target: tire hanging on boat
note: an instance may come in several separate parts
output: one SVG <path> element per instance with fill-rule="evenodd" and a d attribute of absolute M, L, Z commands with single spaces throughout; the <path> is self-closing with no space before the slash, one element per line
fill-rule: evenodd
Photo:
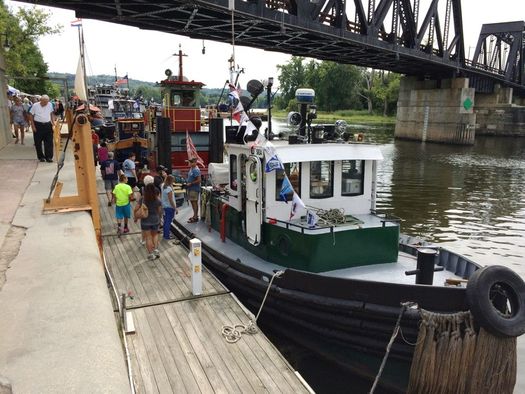
<path fill-rule="evenodd" d="M 517 337 L 525 333 L 525 306 L 523 302 L 525 298 L 525 283 L 517 274 L 508 268 L 503 266 L 487 266 L 476 271 L 469 279 L 466 292 L 470 310 L 478 324 L 494 335 L 502 337 Z"/>

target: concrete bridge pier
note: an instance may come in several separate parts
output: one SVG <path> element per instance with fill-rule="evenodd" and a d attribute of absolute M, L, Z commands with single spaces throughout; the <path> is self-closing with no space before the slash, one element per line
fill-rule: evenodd
<path fill-rule="evenodd" d="M 397 109 L 397 118 L 395 132 L 395 138 L 444 143 L 470 145 L 474 143 L 475 133 L 476 115 L 473 110 L 475 93 L 474 88 L 469 88 L 468 78 L 460 78 L 437 80 L 420 80 L 416 77 L 403 77 L 401 81 Z"/>
<path fill-rule="evenodd" d="M 476 135 L 482 135 L 509 136 L 525 136 L 525 98 L 513 98 L 513 89 L 496 85 L 493 93 L 488 94 L 482 93 L 476 93 Z"/>

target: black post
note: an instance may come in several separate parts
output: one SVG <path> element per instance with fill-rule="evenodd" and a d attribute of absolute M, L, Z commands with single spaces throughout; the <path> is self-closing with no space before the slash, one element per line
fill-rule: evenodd
<path fill-rule="evenodd" d="M 434 249 L 418 249 L 417 258 L 417 268 L 419 272 L 416 275 L 416 284 L 424 284 L 431 285 L 433 284 L 434 268 L 436 252 Z"/>
<path fill-rule="evenodd" d="M 170 122 L 170 118 L 161 117 L 157 117 L 157 165 L 162 165 L 166 167 L 169 171 L 170 174 L 172 169 L 171 156 L 171 141 Z"/>
<path fill-rule="evenodd" d="M 307 111 L 307 104 L 300 104 L 300 109 L 301 121 L 299 127 L 299 135 L 304 136 L 302 137 L 306 136 L 306 131 Z"/>
<path fill-rule="evenodd" d="M 270 140 L 274 139 L 273 138 L 272 128 L 271 121 L 271 110 L 272 106 L 271 101 L 272 98 L 271 89 L 273 85 L 273 77 L 268 78 L 267 89 L 267 95 L 268 115 L 268 127 L 266 131 L 265 129 L 265 137 Z"/>
<path fill-rule="evenodd" d="M 211 118 L 209 124 L 209 161 L 216 163 L 222 163 L 223 161 L 224 140 L 223 131 L 223 118 Z"/>

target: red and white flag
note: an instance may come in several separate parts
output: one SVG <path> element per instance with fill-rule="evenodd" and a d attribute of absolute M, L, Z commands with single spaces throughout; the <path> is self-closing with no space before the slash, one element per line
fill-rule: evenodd
<path fill-rule="evenodd" d="M 189 160 L 193 158 L 197 158 L 197 164 L 202 167 L 205 168 L 204 162 L 202 158 L 198 155 L 196 148 L 190 136 L 188 131 L 186 131 L 186 147 L 187 151 L 188 159 Z"/>
<path fill-rule="evenodd" d="M 244 110 L 244 108 L 240 100 L 240 87 L 238 90 L 233 84 L 229 84 L 230 93 L 229 94 L 231 101 L 236 101 L 237 103 L 236 107 L 232 110 L 232 118 L 238 122 L 239 124 L 243 124 L 248 118 Z"/>

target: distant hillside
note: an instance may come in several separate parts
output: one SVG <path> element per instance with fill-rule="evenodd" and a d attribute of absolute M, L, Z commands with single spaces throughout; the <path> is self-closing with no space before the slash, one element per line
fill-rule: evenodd
<path fill-rule="evenodd" d="M 161 102 L 160 89 L 155 82 L 151 82 L 132 79 L 129 79 L 129 84 L 130 94 L 135 97 L 139 97 L 142 96 L 148 99 L 153 98 L 158 102 Z M 88 76 L 88 85 L 92 86 L 98 84 L 113 84 L 115 81 L 115 77 L 111 75 L 95 75 L 93 76 Z M 203 104 L 215 103 L 220 94 L 222 89 L 214 89 L 202 88 Z M 62 79 L 66 78 L 70 93 L 73 93 L 74 89 L 74 83 L 75 75 L 67 73 L 57 73 L 51 72 L 47 74 L 51 79 L 55 78 Z"/>

